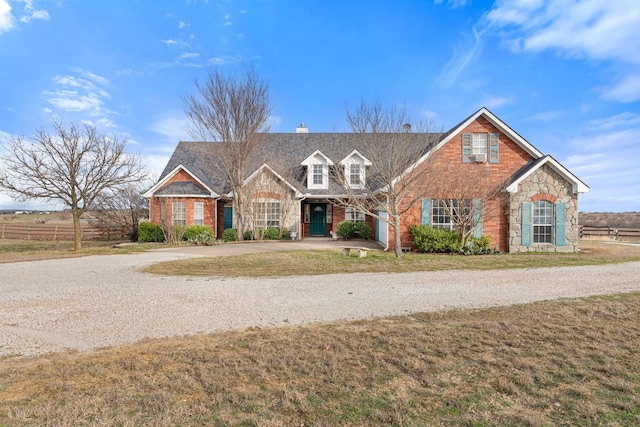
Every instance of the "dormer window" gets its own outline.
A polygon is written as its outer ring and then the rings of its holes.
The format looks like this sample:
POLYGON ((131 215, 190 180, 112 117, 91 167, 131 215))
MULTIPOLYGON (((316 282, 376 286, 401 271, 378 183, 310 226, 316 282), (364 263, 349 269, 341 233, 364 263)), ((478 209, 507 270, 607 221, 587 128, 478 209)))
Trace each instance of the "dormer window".
POLYGON ((366 182, 366 168, 372 164, 368 159, 362 156, 356 149, 347 156, 340 163, 344 168, 345 185, 353 189, 363 189, 366 182))
POLYGON ((328 189, 329 166, 334 165, 331 160, 318 150, 304 160, 300 164, 307 167, 307 187, 310 189, 328 189))

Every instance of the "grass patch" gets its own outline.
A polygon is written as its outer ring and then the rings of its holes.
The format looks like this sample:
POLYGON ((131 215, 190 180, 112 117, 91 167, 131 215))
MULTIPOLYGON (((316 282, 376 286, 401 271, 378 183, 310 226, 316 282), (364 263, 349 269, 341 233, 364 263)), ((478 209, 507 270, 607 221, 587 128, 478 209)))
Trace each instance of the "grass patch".
POLYGON ((160 247, 158 244, 150 244, 128 245, 115 248, 116 241, 82 241, 82 250, 78 252, 74 251, 74 242, 70 241, 17 240, 9 239, 0 239, 0 263, 43 260, 95 255, 120 254, 127 253, 138 252, 160 247))
POLYGON ((15 426, 58 425, 250 425, 394 425, 477 426, 518 425, 635 426, 640 424, 640 364, 637 351, 640 346, 640 293, 564 301, 547 302, 478 310, 459 310, 352 322, 216 333, 176 339, 154 340, 86 353, 64 353, 27 359, 0 359, 0 425, 15 426))
POLYGON ((172 275, 217 276, 236 277, 240 276, 253 277, 329 274, 334 273, 429 271, 457 269, 474 269, 485 270, 515 268, 532 268, 585 265, 592 265, 640 260, 640 247, 615 245, 585 240, 580 253, 529 253, 471 256, 409 253, 399 260, 392 254, 379 251, 370 251, 367 258, 358 258, 354 255, 348 257, 342 256, 338 250, 321 250, 265 253, 211 258, 196 258, 164 262, 147 267, 144 271, 155 274, 172 275))

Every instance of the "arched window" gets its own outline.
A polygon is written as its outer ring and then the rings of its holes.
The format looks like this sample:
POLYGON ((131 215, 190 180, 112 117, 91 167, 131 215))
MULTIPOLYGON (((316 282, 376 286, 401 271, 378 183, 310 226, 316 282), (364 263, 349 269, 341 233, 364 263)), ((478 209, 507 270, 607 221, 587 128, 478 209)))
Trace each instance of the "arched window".
POLYGON ((554 208, 553 203, 545 200, 536 201, 533 206, 533 243, 552 243, 554 218, 554 208))

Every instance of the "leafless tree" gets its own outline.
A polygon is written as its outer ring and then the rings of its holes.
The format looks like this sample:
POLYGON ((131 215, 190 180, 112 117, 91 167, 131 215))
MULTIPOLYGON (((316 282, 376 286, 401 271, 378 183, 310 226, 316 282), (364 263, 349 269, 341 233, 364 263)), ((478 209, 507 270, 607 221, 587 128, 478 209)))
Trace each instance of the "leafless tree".
POLYGON ((360 153, 372 163, 367 167, 366 178, 358 185, 354 185, 352 174, 347 174, 344 167, 334 168, 333 173, 334 177, 345 189, 347 196, 335 202, 345 207, 355 209, 389 224, 394 232, 394 251, 397 257, 402 257, 401 235, 403 214, 410 210, 423 196, 427 184, 433 180, 432 172, 428 165, 430 159, 415 167, 415 163, 426 153, 437 135, 430 132, 432 125, 426 121, 420 121, 412 124, 405 108, 385 108, 378 102, 369 104, 363 101, 354 109, 347 108, 346 115, 348 124, 353 132, 359 135, 363 152, 360 153))
POLYGON ((464 171, 454 170, 452 163, 441 163, 436 166, 439 179, 433 182, 429 193, 450 220, 454 230, 459 234, 463 248, 476 229, 486 218, 493 217, 504 205, 504 198, 506 194, 502 185, 497 185, 491 181, 491 168, 489 164, 483 163, 458 164, 459 169, 464 167, 464 171))
POLYGON ((244 67, 244 73, 239 77, 235 75, 226 75, 220 70, 210 71, 204 84, 196 81, 196 94, 186 96, 183 100, 185 112, 190 121, 189 132, 193 138, 205 141, 217 141, 219 149, 214 150, 217 164, 233 194, 233 207, 236 214, 236 225, 239 239, 243 238, 245 225, 243 220, 246 204, 249 203, 243 184, 246 175, 248 163, 260 143, 261 135, 268 132, 271 109, 271 103, 268 83, 260 78, 252 66, 244 67))
POLYGON ((132 241, 137 241, 138 237, 138 226, 141 218, 145 218, 148 214, 149 202, 142 194, 145 189, 150 187, 149 182, 140 182, 126 185, 116 190, 110 189, 103 192, 97 199, 92 213, 98 221, 99 227, 108 232, 113 231, 121 231, 127 234, 132 241))
POLYGON ((42 129, 36 131, 32 142, 22 137, 11 136, 7 139, 1 160, 6 168, 0 171, 0 188, 4 189, 15 199, 21 201, 40 199, 50 202, 58 202, 70 208, 74 224, 75 250, 81 250, 81 236, 80 219, 83 214, 94 207, 98 197, 106 191, 113 191, 144 179, 146 173, 137 155, 132 155, 125 152, 126 140, 99 134, 95 126, 87 124, 81 125, 52 120, 53 135, 42 129))

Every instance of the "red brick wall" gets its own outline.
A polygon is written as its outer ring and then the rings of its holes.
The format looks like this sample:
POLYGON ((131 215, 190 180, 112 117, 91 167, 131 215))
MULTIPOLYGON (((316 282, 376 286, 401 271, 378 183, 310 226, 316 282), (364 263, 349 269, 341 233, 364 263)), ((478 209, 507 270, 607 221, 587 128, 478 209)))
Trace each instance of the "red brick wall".
MULTIPOLYGON (((159 225, 162 221, 162 205, 165 204, 165 222, 169 223, 172 219, 172 202, 176 202, 181 201, 185 202, 186 225, 193 225, 194 221, 194 202, 204 202, 204 225, 212 228, 214 233, 214 237, 217 236, 215 227, 217 218, 216 209, 217 204, 215 199, 204 197, 195 197, 191 198, 179 197, 154 197, 149 200, 150 221, 159 225)), ((165 183, 165 186, 175 182, 193 182, 199 185, 189 174, 182 170, 178 172, 165 183)))
MULTIPOLYGON (((473 176, 475 172, 473 168, 482 167, 487 168, 483 173, 483 183, 488 189, 501 184, 532 159, 530 155, 482 116, 455 135, 447 144, 439 149, 434 160, 428 160, 420 166, 443 170, 442 175, 473 176), (493 164, 488 162, 480 164, 479 163, 462 163, 462 133, 472 133, 475 132, 499 133, 499 163, 493 164)), ((497 246, 501 250, 507 250, 508 226, 507 206, 499 200, 493 200, 484 207, 486 215, 483 219, 483 234, 490 237, 492 246, 497 246)), ((403 217, 402 222, 401 239, 403 248, 411 246, 412 239, 409 230, 410 225, 421 224, 421 204, 418 200, 403 217)), ((389 229, 389 247, 394 248, 393 228, 389 229)), ((429 187, 424 194, 428 197, 435 197, 429 194, 429 187)))

